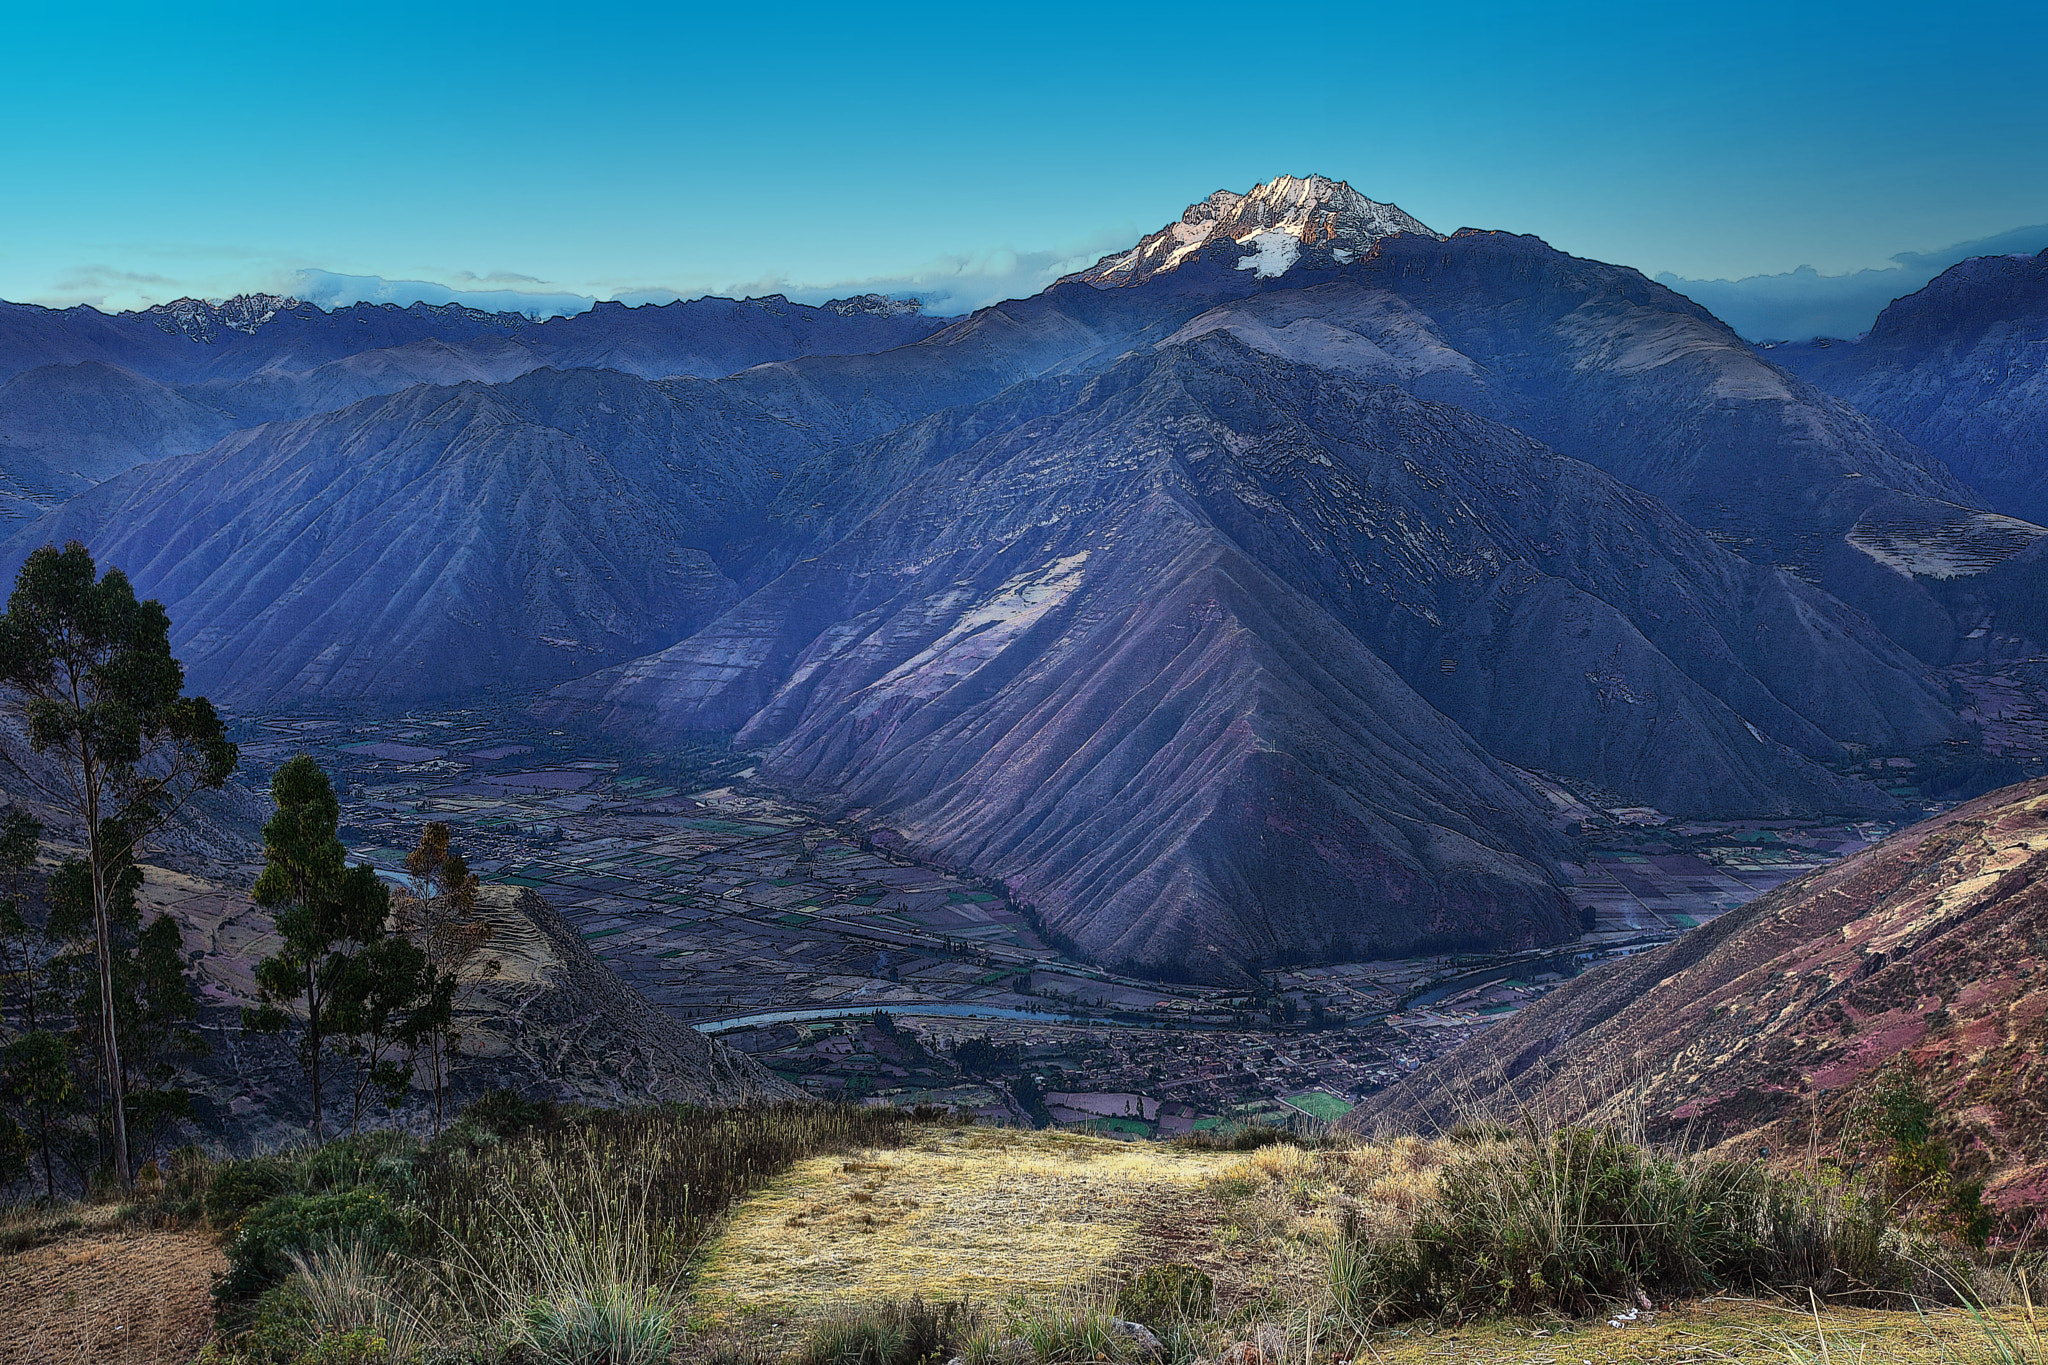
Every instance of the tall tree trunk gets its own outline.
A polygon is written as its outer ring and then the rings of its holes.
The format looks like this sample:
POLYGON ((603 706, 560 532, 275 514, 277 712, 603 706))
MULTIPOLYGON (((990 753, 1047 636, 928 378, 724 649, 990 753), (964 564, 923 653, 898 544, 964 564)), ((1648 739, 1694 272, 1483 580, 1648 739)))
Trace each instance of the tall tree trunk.
POLYGON ((43 1164, 45 1172, 47 1194, 54 1204, 55 1199, 54 1176, 52 1157, 52 1144, 50 1134, 50 1107, 46 1105, 40 1107, 40 1127, 43 1164))
POLYGON ((320 1028, 320 1009, 314 965, 309 961, 306 968, 308 1014, 308 1067, 312 1098, 312 1130, 316 1145, 324 1145, 324 1126, 320 1061, 322 1044, 320 1028))
POLYGON ((109 899, 99 814, 98 772, 88 749, 82 745, 89 869, 94 914, 102 1019, 102 1047, 114 1150, 114 1171, 119 1185, 125 1189, 131 1182, 128 1138, 125 1115, 125 1080, 120 1053, 109 899))

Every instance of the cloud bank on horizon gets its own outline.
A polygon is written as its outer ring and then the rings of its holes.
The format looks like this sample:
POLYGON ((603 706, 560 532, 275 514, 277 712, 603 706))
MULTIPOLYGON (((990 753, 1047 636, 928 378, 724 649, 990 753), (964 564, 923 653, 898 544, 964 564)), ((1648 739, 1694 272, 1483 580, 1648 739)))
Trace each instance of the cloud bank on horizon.
POLYGON ((798 302, 814 304, 864 294, 919 300, 927 312, 939 316, 962 315, 1003 300, 1034 295, 1061 277, 1085 268, 1127 243, 1120 237, 1103 235, 1081 246, 1062 250, 1019 251, 1005 248, 970 254, 949 255, 909 272, 815 283, 772 277, 705 288, 689 293, 656 285, 586 293, 561 289, 521 289, 510 285, 545 283, 530 276, 467 277, 452 283, 339 273, 312 267, 293 272, 281 289, 292 296, 330 310, 358 303, 457 304, 488 311, 514 312, 537 318, 573 315, 587 310, 601 298, 636 306, 710 295, 747 298, 778 294, 798 302))
MULTIPOLYGON (((296 272, 286 289, 295 297, 331 309, 358 302, 453 304, 542 318, 583 313, 602 297, 632 305, 661 304, 706 293, 742 298, 777 294, 812 304, 868 293, 921 301, 929 314, 958 316, 1003 300, 1029 296, 1126 244, 1119 238, 1102 237, 1079 249, 1018 252, 1010 249, 949 256, 907 273, 808 284, 783 278, 763 279, 688 293, 661 287, 628 288, 602 294, 505 286, 543 282, 528 276, 467 277, 454 284, 307 269, 296 272)), ((2048 248, 2048 223, 1922 252, 1894 253, 1891 266, 1826 276, 1807 265, 1788 272, 1735 279, 1688 279, 1665 271, 1654 278, 1703 305, 1751 341, 1804 341, 1819 336, 1851 338, 1864 334, 1890 301, 1917 291, 1949 267, 1975 256, 2037 252, 2048 248)))

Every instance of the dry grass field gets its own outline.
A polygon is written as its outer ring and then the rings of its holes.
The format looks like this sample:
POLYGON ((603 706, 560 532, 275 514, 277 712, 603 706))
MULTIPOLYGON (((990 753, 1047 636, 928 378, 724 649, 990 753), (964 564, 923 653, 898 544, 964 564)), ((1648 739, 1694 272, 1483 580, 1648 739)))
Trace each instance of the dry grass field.
POLYGON ((798 1322, 837 1302, 856 1297, 974 1298, 991 1302, 1084 1284, 1112 1267, 1140 1240, 1163 1200, 1182 1208, 1236 1157, 1051 1132, 967 1128, 935 1131, 917 1145, 849 1158, 833 1156, 805 1161, 741 1205, 692 1280, 698 1313, 716 1321, 744 1316, 798 1322))
MULTIPOLYGON (((1413 1319, 1359 1334, 1331 1291, 1331 1255, 1349 1229, 1397 1238, 1438 1201, 1442 1172, 1486 1149, 1417 1140, 1307 1148, 1276 1144, 1245 1152, 1197 1150, 1063 1133, 922 1125, 901 1146, 845 1150, 800 1161, 733 1205, 695 1259, 678 1303, 691 1328, 675 1344, 678 1361, 795 1361, 818 1325, 887 1300, 972 1300, 995 1339, 1059 1317, 1109 1310, 1119 1283, 1147 1265, 1190 1263, 1214 1277, 1215 1314, 1178 1339, 1173 1359, 1221 1365, 1642 1365, 1752 1365, 2048 1365, 2048 1339, 2030 1309, 1879 1311, 1730 1296, 1656 1304, 1623 1320, 1542 1316, 1460 1323, 1413 1319)), ((212 1324, 207 1287, 224 1265, 218 1230, 161 1231, 105 1206, 9 1220, 0 1265, 0 1365, 52 1362, 110 1365, 193 1361, 212 1324)), ((1092 1355, 1050 1354, 1032 1360, 1095 1359, 1092 1355)))
POLYGON ((139 1229, 120 1224, 113 1208, 85 1208, 77 1221, 82 1224, 28 1249, 0 1255, 0 1361, 7 1365, 161 1365, 191 1361, 208 1340, 213 1322, 208 1287, 226 1262, 212 1233, 139 1229))
POLYGON ((1274 1145, 1246 1153, 1192 1150, 1055 1132, 965 1128, 933 1131, 908 1148, 804 1162, 740 1205, 691 1278, 692 1311, 699 1326, 718 1333, 747 1332, 782 1343, 843 1304, 889 1298, 972 1299, 998 1311, 1026 1314, 1041 1306, 1107 1298, 1119 1276, 1143 1266, 1171 1261, 1198 1266, 1215 1277, 1218 1308, 1230 1315, 1296 1316, 1323 1292, 1330 1252, 1347 1215, 1379 1226, 1403 1226, 1429 1198, 1444 1152, 1420 1140, 1317 1151, 1274 1145))

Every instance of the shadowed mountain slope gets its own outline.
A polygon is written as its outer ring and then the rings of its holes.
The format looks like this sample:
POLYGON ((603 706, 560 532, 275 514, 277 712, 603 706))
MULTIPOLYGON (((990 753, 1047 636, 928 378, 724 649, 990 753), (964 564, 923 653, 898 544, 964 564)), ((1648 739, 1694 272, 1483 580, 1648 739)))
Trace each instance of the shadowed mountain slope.
POLYGON ((762 363, 806 355, 885 350, 923 337, 947 325, 908 306, 870 297, 812 307, 773 297, 756 300, 707 299, 636 308, 601 303, 585 314, 542 322, 451 305, 357 305, 329 312, 289 299, 249 296, 215 304, 192 300, 112 317, 87 308, 56 310, 0 302, 0 494, 19 515, 37 515, 98 480, 145 461, 202 450, 237 428, 322 413, 421 384, 502 383, 539 368, 607 368, 650 379, 674 376, 720 377, 762 363))
POLYGON ((1946 462, 1994 509, 2035 522, 2048 521, 2048 251, 2036 255, 1979 257, 1954 266, 1918 292, 1891 303, 1862 342, 1829 341, 1772 347, 1766 353, 1773 361, 1800 372, 1903 433, 1946 462))
POLYGON ((671 641, 709 620, 741 594, 720 565, 744 555, 773 466, 802 457, 803 441, 784 424, 700 381, 647 382, 610 372, 545 370, 503 386, 420 387, 331 414, 244 431, 207 452, 140 468, 97 487, 8 543, 16 563, 38 544, 78 537, 167 606, 193 687, 244 706, 294 698, 402 700, 460 695, 488 685, 567 677, 671 641))
POLYGON ((1901 1058, 1920 1069, 1970 1154, 1995 1174, 1990 1195, 2007 1207, 2040 1202, 2048 1189, 2048 782, 2037 781, 1977 799, 1777 890, 1658 949, 1587 973, 1361 1106, 1347 1122, 1410 1131, 1533 1106, 1563 1120, 1644 1121, 1652 1138, 1693 1138, 1803 1152, 1816 1123, 1823 1141, 1839 1132, 1881 1068, 1901 1058))
POLYGON ((147 461, 207 447, 240 425, 228 414, 194 400, 161 383, 99 361, 83 361, 75 364, 43 366, 0 381, 0 480, 36 514, 117 473, 147 461))
POLYGON ((1473 414, 1258 353, 1229 337, 1205 336, 1078 381, 1006 394, 992 435, 961 414, 870 464, 903 488, 865 520, 672 649, 557 689, 558 708, 642 736, 675 729, 737 729, 739 744, 766 749, 763 773, 892 825, 919 851, 1003 877, 1060 932, 1102 959, 1201 971, 1204 927, 1235 915, 1244 928, 1215 938, 1219 951, 1266 960, 1288 942, 1400 948, 1451 937, 1459 920, 1502 941, 1537 941, 1565 930, 1554 894, 1528 875, 1557 849, 1529 793, 1484 750, 1691 813, 1853 808, 1884 798, 1817 765, 1843 742, 1929 744, 1957 728, 1926 672, 1858 615, 1803 584, 1730 555, 1638 493, 1473 414), (1456 892, 1443 913, 1430 901, 1481 868, 1497 883, 1505 866, 1545 917, 1522 930, 1499 891, 1456 892))
MULTIPOLYGON (((1548 808, 1508 763, 1636 803, 1704 817, 1869 809, 1890 799, 1834 770, 1851 745, 1898 754, 1968 737, 1922 660, 1947 661, 1968 625, 1915 567, 1934 559, 2022 598, 2039 565, 2038 528, 1987 515, 1939 463, 1850 406, 1764 361, 1700 308, 1632 271, 1565 256, 1528 237, 1467 231, 1446 239, 1332 181, 1284 180, 1206 207, 1138 250, 1129 270, 1097 271, 941 326, 873 302, 816 311, 713 301, 537 322, 460 310, 307 310, 286 300, 239 300, 140 321, 155 370, 133 371, 181 401, 275 413, 345 401, 116 476, 14 536, 0 559, 75 535, 168 605, 196 686, 244 708, 310 700, 388 703, 565 683, 554 705, 656 744, 676 729, 737 731, 774 779, 891 827, 923 853, 1008 879, 1056 931, 1102 959, 1214 975, 1215 963, 1455 942, 1532 943, 1568 934, 1548 808), (725 378, 657 380, 622 372, 747 362, 725 378), (858 334, 886 350, 827 354, 858 334)), ((112 345, 99 315, 73 321, 72 348, 112 345)), ((6 312, 0 342, 54 322, 6 312)))
POLYGON ((1768 363, 1704 310, 1631 270, 1570 258, 1530 238, 1465 231, 1440 244, 1416 237, 1391 237, 1338 280, 1307 290, 1239 299, 1189 323, 1189 332, 1226 329, 1264 350, 1372 377, 1494 417, 1665 500, 1686 520, 1756 562, 1786 568, 1867 610, 1924 657, 1944 662, 1966 630, 1925 586, 1879 562, 1858 532, 1935 525, 1959 528, 1971 574, 1989 570, 2027 542, 1977 527, 1978 500, 1947 468, 1840 399, 1768 363))

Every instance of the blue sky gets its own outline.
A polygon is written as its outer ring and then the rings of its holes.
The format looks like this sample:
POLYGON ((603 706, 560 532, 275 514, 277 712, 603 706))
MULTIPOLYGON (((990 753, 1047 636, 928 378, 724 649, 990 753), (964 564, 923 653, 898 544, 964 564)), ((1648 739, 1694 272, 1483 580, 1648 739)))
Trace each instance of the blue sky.
POLYGON ((945 6, 328 5, 59 5, 0 0, 0 298, 117 306, 347 276, 594 296, 915 288, 963 303, 1017 291, 1163 224, 1194 198, 1286 172, 1331 174, 1446 231, 1465 225, 1532 231, 1565 250, 1691 279, 1888 268, 1893 258, 2048 222, 2048 21, 2040 4, 1358 5, 945 6))

